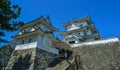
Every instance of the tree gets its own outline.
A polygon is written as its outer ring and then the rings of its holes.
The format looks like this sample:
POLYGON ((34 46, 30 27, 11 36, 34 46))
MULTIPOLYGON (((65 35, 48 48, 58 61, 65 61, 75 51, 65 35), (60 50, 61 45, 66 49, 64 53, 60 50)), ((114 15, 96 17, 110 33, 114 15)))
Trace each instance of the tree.
POLYGON ((23 22, 19 22, 14 19, 17 19, 18 18, 21 12, 21 8, 17 5, 11 5, 11 4, 10 0, 0 0, 0 42, 4 42, 4 43, 8 42, 8 41, 1 38, 1 36, 5 36, 5 31, 10 32, 17 30, 18 28, 24 24, 23 22))
POLYGON ((9 60, 11 54, 13 50, 13 47, 12 49, 10 45, 5 45, 6 46, 2 46, 0 49, 0 67, 5 66, 6 66, 9 60))

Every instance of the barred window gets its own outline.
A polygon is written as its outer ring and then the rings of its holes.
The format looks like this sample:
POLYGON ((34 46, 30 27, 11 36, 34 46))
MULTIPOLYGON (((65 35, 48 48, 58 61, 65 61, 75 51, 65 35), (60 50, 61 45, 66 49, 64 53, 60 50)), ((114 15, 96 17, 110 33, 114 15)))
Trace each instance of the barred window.
POLYGON ((29 43, 31 43, 31 37, 29 40, 29 43))
POLYGON ((24 44, 24 40, 22 40, 22 44, 24 44))

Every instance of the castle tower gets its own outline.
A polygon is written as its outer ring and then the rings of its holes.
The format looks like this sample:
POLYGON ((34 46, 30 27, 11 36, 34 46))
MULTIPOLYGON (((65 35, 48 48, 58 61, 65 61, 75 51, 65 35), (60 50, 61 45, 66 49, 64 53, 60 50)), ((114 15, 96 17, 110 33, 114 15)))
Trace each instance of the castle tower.
POLYGON ((66 42, 68 44, 72 44, 86 42, 97 40, 101 39, 101 37, 95 27, 89 16, 84 17, 79 19, 74 19, 67 23, 63 24, 63 25, 66 29, 66 31, 61 31, 60 33, 63 37, 62 41, 66 42))
POLYGON ((17 35, 13 36, 13 37, 16 42, 15 50, 13 52, 6 68, 4 69, 9 70, 9 69, 14 70, 43 70, 51 64, 54 60, 49 57, 53 57, 59 54, 59 50, 57 49, 53 46, 53 41, 54 43, 58 40, 53 36, 52 32, 56 31, 56 27, 55 29, 50 23, 50 21, 48 17, 46 18, 41 17, 35 20, 25 24, 25 25, 21 27, 17 35))

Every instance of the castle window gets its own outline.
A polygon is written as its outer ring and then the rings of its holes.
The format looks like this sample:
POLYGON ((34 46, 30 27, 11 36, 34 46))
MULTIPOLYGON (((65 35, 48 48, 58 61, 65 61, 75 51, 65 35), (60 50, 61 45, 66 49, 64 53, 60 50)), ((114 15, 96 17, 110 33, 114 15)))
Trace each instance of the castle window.
POLYGON ((86 36, 87 34, 85 31, 84 35, 86 36))
POLYGON ((84 40, 83 39, 79 39, 79 42, 83 42, 84 40))
POLYGON ((31 39, 29 39, 29 43, 31 43, 31 39))
POLYGON ((38 26, 34 26, 34 29, 38 29, 38 26))
POLYGON ((74 44, 76 42, 74 41, 69 41, 69 44, 74 44))
POLYGON ((82 23, 80 26, 81 27, 83 27, 82 23))
POLYGON ((80 36, 84 36, 84 33, 82 32, 79 33, 80 36))
POLYGON ((22 40, 22 44, 24 44, 24 40, 22 40))

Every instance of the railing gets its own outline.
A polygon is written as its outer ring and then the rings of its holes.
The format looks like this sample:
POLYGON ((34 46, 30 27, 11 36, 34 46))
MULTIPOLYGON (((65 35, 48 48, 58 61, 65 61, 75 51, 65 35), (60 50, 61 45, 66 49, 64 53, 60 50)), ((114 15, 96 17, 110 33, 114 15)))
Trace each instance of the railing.
POLYGON ((87 45, 92 45, 99 44, 103 44, 113 42, 118 42, 119 40, 116 36, 115 38, 111 38, 105 39, 94 41, 81 43, 76 44, 72 44, 69 46, 73 47, 77 47, 87 45))
POLYGON ((15 50, 19 50, 24 49, 32 48, 36 47, 37 43, 38 42, 31 42, 33 43, 28 43, 20 45, 16 45, 15 50))
POLYGON ((37 46, 37 42, 31 42, 33 43, 28 43, 20 45, 16 45, 15 50, 19 50, 32 48, 38 48, 49 52, 54 54, 58 54, 59 51, 57 51, 59 50, 53 47, 47 46, 37 46))
POLYGON ((83 38, 85 38, 96 37, 98 36, 97 32, 96 34, 86 35, 83 36, 83 38))

